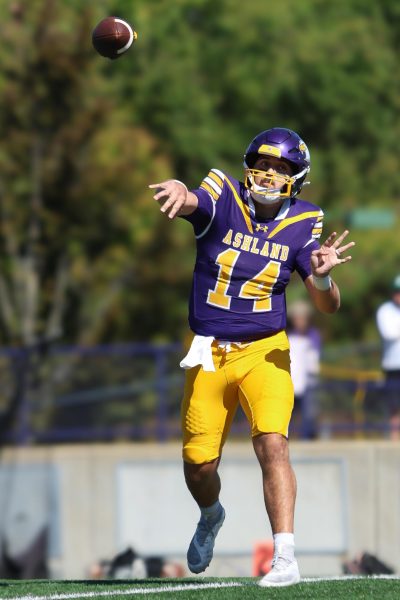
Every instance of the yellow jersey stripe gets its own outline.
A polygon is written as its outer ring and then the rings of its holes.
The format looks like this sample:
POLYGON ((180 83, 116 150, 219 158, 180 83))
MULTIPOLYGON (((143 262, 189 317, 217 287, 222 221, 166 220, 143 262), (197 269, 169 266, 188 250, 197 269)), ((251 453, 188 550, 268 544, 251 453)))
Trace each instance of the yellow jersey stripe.
POLYGON ((294 223, 310 218, 321 217, 321 211, 310 211, 290 218, 284 219, 272 230, 268 236, 268 238, 271 238, 278 233, 278 232, 294 223))
POLYGON ((214 200, 216 200, 220 197, 219 196, 211 186, 209 185, 204 181, 203 181, 200 186, 202 188, 206 190, 211 196, 214 200))
POLYGON ((218 197, 221 195, 222 191, 221 187, 216 184, 215 181, 208 176, 203 180, 203 182, 208 184, 211 188, 213 188, 216 193, 217 193, 218 197))
POLYGON ((318 219, 314 226, 312 230, 312 237, 313 239, 317 239, 321 237, 322 229, 323 231, 323 225, 322 220, 318 219))
POLYGON ((243 215, 245 222, 250 233, 253 233, 253 229, 250 216, 250 210, 248 206, 242 201, 230 180, 226 177, 226 182, 229 186, 240 209, 243 215))
POLYGON ((223 181, 219 175, 212 170, 208 173, 208 177, 210 177, 221 189, 222 192, 223 182, 223 181))

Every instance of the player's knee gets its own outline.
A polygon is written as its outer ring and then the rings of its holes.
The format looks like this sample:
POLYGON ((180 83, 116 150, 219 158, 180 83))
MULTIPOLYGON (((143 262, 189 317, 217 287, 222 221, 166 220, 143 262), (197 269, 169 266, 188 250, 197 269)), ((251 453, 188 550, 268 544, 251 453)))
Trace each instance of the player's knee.
POLYGON ((286 437, 280 433, 275 433, 272 432, 268 433, 262 433, 253 438, 254 448, 259 459, 261 465, 265 468, 272 466, 282 465, 289 462, 288 441, 286 437))
POLYGON ((186 444, 183 449, 183 458, 186 463, 197 465, 201 465, 205 463, 209 463, 215 459, 218 458, 213 451, 206 447, 197 445, 190 444, 186 444))

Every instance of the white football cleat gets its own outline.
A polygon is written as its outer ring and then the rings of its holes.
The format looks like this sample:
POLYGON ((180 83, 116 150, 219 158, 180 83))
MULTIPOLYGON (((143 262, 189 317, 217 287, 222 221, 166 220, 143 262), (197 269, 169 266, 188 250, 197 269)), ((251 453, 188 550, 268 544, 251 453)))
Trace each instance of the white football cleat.
POLYGON ((264 587, 282 587, 296 584, 300 582, 300 574, 296 558, 290 559, 281 555, 277 555, 272 562, 272 568, 258 583, 259 586, 264 587))
POLYGON ((216 537, 225 519, 225 512, 222 507, 216 521, 209 522, 206 518, 202 517, 198 523, 196 531, 191 541, 187 554, 187 561, 190 571, 197 574, 203 572, 209 565, 213 556, 213 551, 216 537))

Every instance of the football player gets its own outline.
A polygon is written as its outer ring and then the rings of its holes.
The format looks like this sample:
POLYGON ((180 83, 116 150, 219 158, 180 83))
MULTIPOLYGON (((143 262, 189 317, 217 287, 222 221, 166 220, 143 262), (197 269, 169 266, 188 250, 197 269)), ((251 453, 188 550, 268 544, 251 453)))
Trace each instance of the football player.
POLYGON ((283 586, 298 583, 300 577, 294 550, 293 526, 296 491, 296 479, 289 460, 288 429, 293 406, 293 387, 290 374, 289 347, 286 332, 286 313, 285 290, 293 270, 299 273, 315 306, 323 313, 334 313, 340 306, 339 288, 331 277, 332 268, 352 260, 345 252, 354 244, 345 242, 348 232, 332 233, 321 246, 318 241, 322 230, 323 212, 318 206, 298 198, 310 169, 310 156, 306 144, 294 131, 277 127, 261 132, 252 140, 244 156, 244 182, 239 181, 218 169, 211 169, 198 188, 191 191, 179 180, 168 180, 149 186, 156 189, 154 197, 169 218, 182 217, 192 224, 197 243, 197 251, 189 309, 189 323, 194 336, 191 346, 181 365, 187 371, 182 410, 184 474, 188 488, 200 509, 200 519, 187 553, 188 566, 193 573, 204 572, 212 558, 215 539, 226 514, 219 501, 220 483, 218 468, 224 444, 239 401, 250 423, 254 449, 262 470, 264 499, 274 538, 274 565, 260 582, 261 586, 283 586))

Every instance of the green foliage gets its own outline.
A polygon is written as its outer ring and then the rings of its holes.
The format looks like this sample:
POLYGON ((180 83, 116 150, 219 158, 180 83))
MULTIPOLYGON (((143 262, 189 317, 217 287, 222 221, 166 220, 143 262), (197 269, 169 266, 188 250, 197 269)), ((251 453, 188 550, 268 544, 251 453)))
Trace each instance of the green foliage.
MULTIPOLYGON (((179 177, 195 188, 210 167, 220 167, 240 178, 242 171, 242 156, 251 138, 261 130, 274 125, 290 126, 303 136, 312 151, 311 185, 303 196, 321 205, 327 214, 325 232, 344 229, 350 208, 393 206, 396 212, 400 186, 397 152, 399 128, 400 79, 398 65, 400 10, 395 0, 339 0, 331 4, 321 0, 283 0, 279 3, 196 0, 111 1, 39 0, 32 3, 18 1, 0 4, 3 51, 0 71, 0 332, 3 343, 25 342, 60 335, 71 341, 89 342, 124 339, 177 338, 186 325, 186 303, 194 254, 194 242, 190 226, 183 222, 168 223, 157 211, 147 184, 171 177, 179 177), (138 40, 127 54, 113 62, 96 55, 90 43, 91 30, 101 18, 112 13, 130 21, 138 32, 138 40)), ((334 271, 342 290, 342 309, 336 317, 322 320, 327 339, 368 338, 376 336, 373 320, 375 308, 387 296, 387 284, 398 270, 399 244, 394 229, 351 232, 351 238, 356 240, 352 263, 334 271)), ((302 293, 300 283, 294 280, 288 299, 302 293)))
MULTIPOLYGON (((155 142, 146 130, 135 126, 129 118, 129 111, 119 103, 111 82, 100 73, 100 63, 89 44, 93 18, 91 10, 77 11, 48 2, 28 6, 5 30, 9 52, 5 58, 0 103, 0 127, 2 143, 0 154, 1 189, 1 226, 0 241, 2 248, 1 304, 3 337, 6 342, 30 343, 59 336, 86 343, 100 340, 106 334, 108 314, 120 309, 133 272, 141 281, 141 272, 152 258, 144 248, 152 244, 155 224, 159 219, 148 200, 147 184, 152 177, 166 177, 169 170, 167 160, 154 154, 155 142), (132 254, 140 250, 146 255, 145 264, 132 265, 132 254)), ((125 336, 130 337, 136 334, 126 327, 125 336)))

